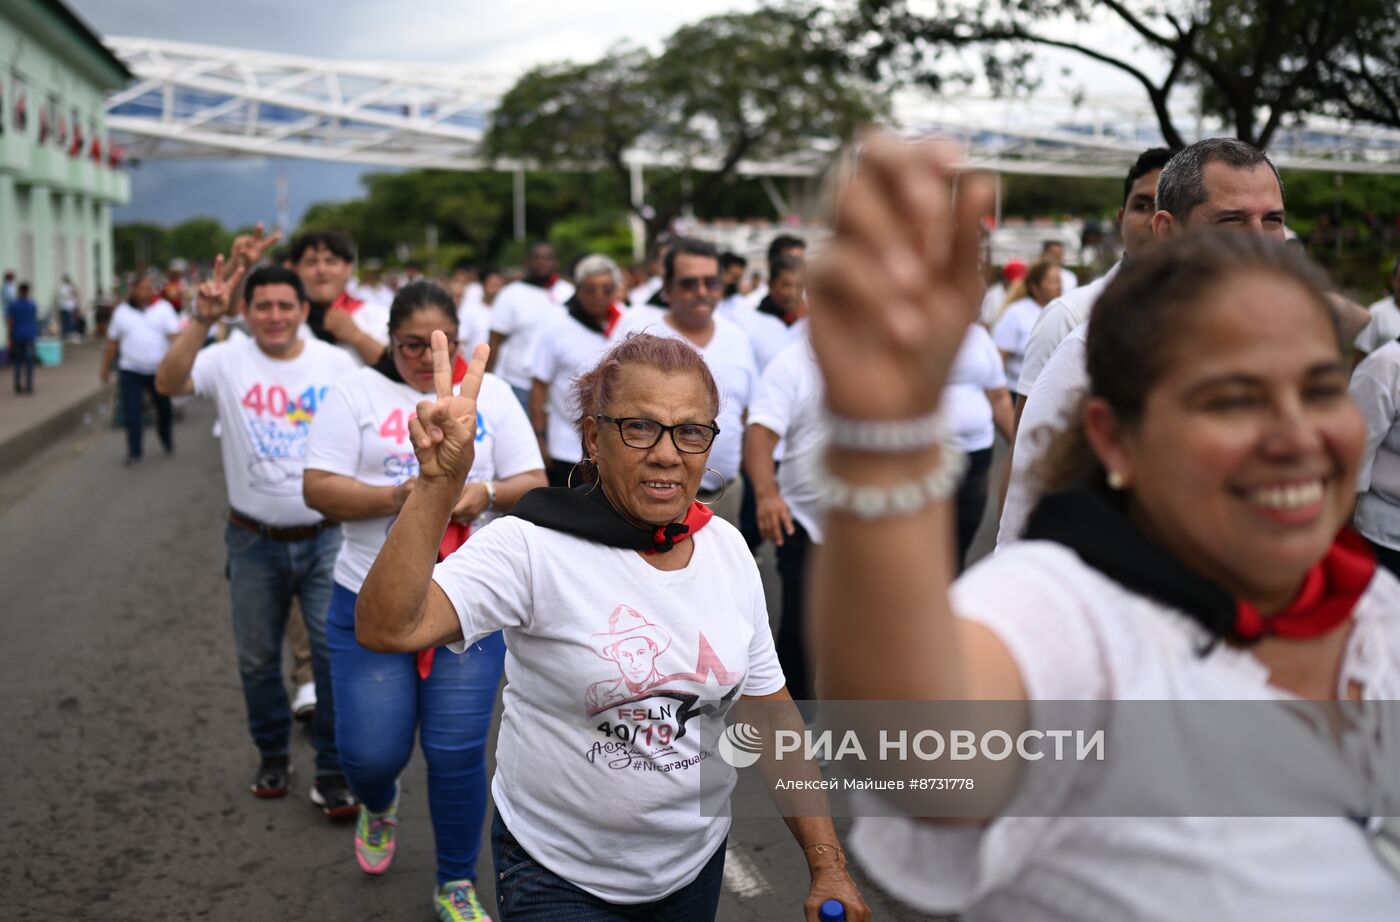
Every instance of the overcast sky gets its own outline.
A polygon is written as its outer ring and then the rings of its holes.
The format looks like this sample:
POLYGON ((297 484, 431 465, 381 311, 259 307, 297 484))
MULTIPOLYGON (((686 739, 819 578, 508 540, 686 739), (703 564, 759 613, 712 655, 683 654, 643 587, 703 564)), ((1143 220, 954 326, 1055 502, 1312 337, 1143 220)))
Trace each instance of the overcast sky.
MULTIPOLYGON (((563 59, 592 60, 623 39, 655 47, 679 26, 716 13, 755 9, 759 0, 457 0, 414 0, 404 3, 375 0, 339 0, 334 5, 296 0, 186 0, 178 5, 140 0, 65 0, 98 34, 167 39, 336 59, 454 64, 513 76, 534 65, 563 59)), ((231 227, 275 219, 275 177, 282 172, 288 180, 292 224, 315 201, 358 197, 363 167, 299 161, 237 161, 233 162, 146 162, 133 172, 133 202, 117 211, 116 221, 150 220, 169 225, 194 215, 212 215, 231 227)), ((1051 55, 1075 66, 1075 82, 1091 82, 1096 91, 1126 86, 1118 73, 1073 56, 1051 55)), ((1063 24, 1070 34, 1091 28, 1102 43, 1106 27, 1100 22, 1063 24)), ((1108 47, 1132 47, 1127 38, 1108 47)))

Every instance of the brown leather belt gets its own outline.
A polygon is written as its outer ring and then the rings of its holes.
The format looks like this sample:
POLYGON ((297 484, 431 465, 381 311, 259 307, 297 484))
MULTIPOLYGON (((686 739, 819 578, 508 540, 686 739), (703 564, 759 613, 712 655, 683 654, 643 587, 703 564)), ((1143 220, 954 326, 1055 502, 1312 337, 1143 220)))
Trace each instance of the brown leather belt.
POLYGON ((325 520, 312 525, 298 526, 271 526, 231 509, 228 515, 228 522, 235 527, 254 533, 268 540, 291 542, 310 539, 331 528, 337 527, 339 523, 325 520))

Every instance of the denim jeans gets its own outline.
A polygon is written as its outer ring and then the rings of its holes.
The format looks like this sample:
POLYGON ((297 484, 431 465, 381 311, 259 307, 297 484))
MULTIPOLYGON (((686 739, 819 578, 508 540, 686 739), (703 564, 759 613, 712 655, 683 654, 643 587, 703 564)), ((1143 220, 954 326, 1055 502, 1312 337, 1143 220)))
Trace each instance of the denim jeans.
POLYGON ((487 805, 486 751, 498 685, 504 670, 505 643, 499 631, 458 655, 441 648, 436 651, 432 671, 425 681, 418 677, 415 654, 381 654, 366 649, 356 641, 353 624, 357 594, 336 583, 327 620, 327 635, 336 705, 336 738, 343 768, 354 795, 372 811, 382 812, 392 804, 398 777, 412 754, 417 729, 427 764, 429 806, 437 847, 438 883, 475 878, 487 805))
POLYGON ((34 373, 36 348, 34 340, 27 340, 15 339, 10 344, 10 360, 13 366, 15 393, 32 392, 34 373))
POLYGON ((726 842, 722 842, 694 880, 673 893, 653 902, 637 904, 611 904, 585 891, 537 863, 512 836, 497 812, 492 821, 492 848, 499 922, 641 922, 712 922, 716 917, 723 880, 726 842))
POLYGON ((152 396, 157 414, 157 431, 161 442, 167 451, 173 449, 172 422, 172 406, 171 399, 156 392, 154 375, 146 375, 122 369, 119 373, 119 385, 124 423, 128 439, 128 458, 140 458, 142 454, 143 426, 143 397, 148 391, 152 396))
POLYGON ((326 616, 331 596, 334 563, 343 539, 339 527, 327 529, 315 537, 297 541, 275 541, 229 524, 225 530, 235 644, 251 735, 263 758, 289 755, 292 718, 283 677, 281 654, 292 597, 299 599, 310 640, 317 703, 311 730, 317 777, 341 772, 335 738, 335 704, 326 639, 326 616))

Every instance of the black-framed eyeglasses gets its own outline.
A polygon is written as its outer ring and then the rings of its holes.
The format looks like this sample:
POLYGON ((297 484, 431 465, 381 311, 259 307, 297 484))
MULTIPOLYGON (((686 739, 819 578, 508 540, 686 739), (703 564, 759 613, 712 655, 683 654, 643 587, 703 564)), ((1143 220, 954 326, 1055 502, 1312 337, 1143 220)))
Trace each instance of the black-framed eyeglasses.
POLYGON ((674 283, 683 291, 687 293, 696 293, 702 286, 708 290, 714 292, 722 291, 724 287, 723 278, 718 275, 705 277, 684 277, 675 279, 674 283))
POLYGON ((595 418, 601 421, 615 424, 623 443, 629 447, 643 450, 653 448, 668 431, 676 448, 683 453, 699 454, 708 450, 721 430, 716 426, 697 423, 685 423, 673 425, 664 425, 654 420, 634 417, 616 418, 598 413, 595 418))
MULTIPOLYGON (((421 358, 431 347, 431 342, 415 338, 400 341, 396 336, 393 341, 395 347, 401 355, 406 358, 415 360, 421 358)), ((454 340, 449 340, 448 345, 449 354, 455 353, 460 343, 454 340)))

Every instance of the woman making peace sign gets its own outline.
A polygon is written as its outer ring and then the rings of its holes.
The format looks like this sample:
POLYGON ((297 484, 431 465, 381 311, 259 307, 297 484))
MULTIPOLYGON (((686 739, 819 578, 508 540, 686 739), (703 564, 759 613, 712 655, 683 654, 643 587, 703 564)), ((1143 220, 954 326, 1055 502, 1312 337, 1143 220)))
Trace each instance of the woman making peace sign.
MULTIPOLYGON (((434 357, 429 351, 429 337, 449 335, 454 348, 458 321, 450 295, 435 282, 419 281, 400 289, 389 312, 390 347, 376 366, 358 369, 341 379, 320 408, 309 433, 304 488, 307 503, 344 525, 345 538, 335 569, 327 632, 342 765, 361 806, 355 841, 356 862, 369 875, 387 872, 395 852, 399 775, 412 753, 417 728, 426 758, 430 808, 437 847, 438 867, 435 907, 444 922, 466 922, 483 917, 473 887, 487 803, 485 750, 505 653, 500 634, 485 635, 459 655, 373 653, 356 643, 354 617, 357 593, 397 514, 417 483, 417 461, 408 435, 415 402, 435 389, 434 357)), ((476 379, 476 444, 470 478, 452 506, 448 553, 493 513, 510 509, 523 493, 545 483, 542 459, 526 416, 503 379, 476 379)))
MULTIPOLYGON (((423 401, 411 426, 420 477, 362 588, 357 613, 357 636, 373 649, 411 651, 449 642, 453 650, 502 628, 507 641, 506 685, 493 791, 497 810, 493 830, 497 899, 502 918, 713 920, 718 904, 729 821, 726 809, 703 810, 702 804, 725 804, 736 778, 704 745, 722 730, 724 704, 740 698, 768 698, 796 717, 775 654, 758 572, 739 532, 694 501, 717 430, 718 390, 701 355, 680 341, 640 333, 623 340, 575 384, 576 421, 584 453, 573 488, 538 490, 436 567, 436 547, 472 462, 476 398, 488 349, 478 346, 459 395, 453 395, 446 339, 433 333, 437 402, 423 401)), ((803 909, 813 922, 824 899, 840 899, 852 921, 870 917, 849 876, 829 816, 789 818, 813 876, 803 909)))

